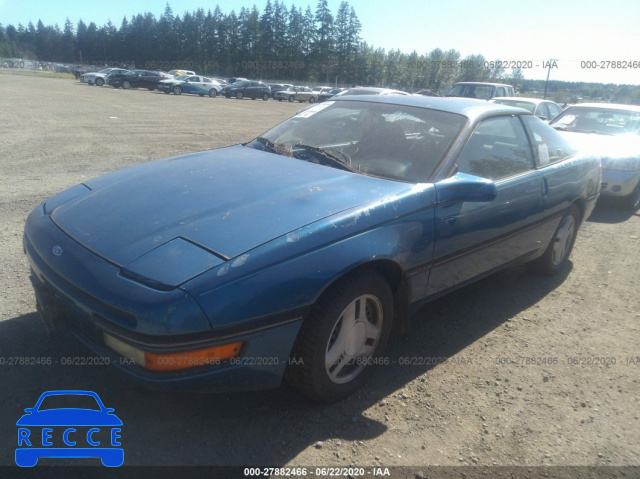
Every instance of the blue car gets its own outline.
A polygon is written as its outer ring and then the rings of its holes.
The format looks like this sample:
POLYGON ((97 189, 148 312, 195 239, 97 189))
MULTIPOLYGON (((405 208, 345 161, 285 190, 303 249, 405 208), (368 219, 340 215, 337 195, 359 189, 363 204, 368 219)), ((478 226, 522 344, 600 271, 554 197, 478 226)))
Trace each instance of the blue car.
POLYGON ((361 387, 370 373, 387 359, 381 356, 393 328, 402 331, 409 330, 411 309, 506 267, 526 263, 542 273, 553 274, 565 267, 581 223, 590 215, 600 191, 601 159, 576 152, 556 131, 523 109, 470 100, 409 96, 362 96, 344 96, 311 107, 245 144, 146 163, 83 182, 40 204, 27 218, 23 245, 30 263, 38 308, 47 327, 67 326, 93 350, 148 385, 204 388, 220 391, 274 388, 284 379, 315 400, 330 402, 343 399, 361 387))
POLYGON ((124 452, 120 443, 122 421, 113 413, 114 409, 105 407, 97 394, 91 391, 75 390, 47 391, 41 395, 34 407, 25 409, 26 414, 17 421, 18 431, 18 447, 15 452, 15 463, 22 467, 32 467, 36 465, 39 458, 100 458, 104 466, 117 467, 124 463, 124 452), (83 407, 68 407, 69 402, 83 407), (52 405, 61 405, 64 407, 52 407, 52 405))

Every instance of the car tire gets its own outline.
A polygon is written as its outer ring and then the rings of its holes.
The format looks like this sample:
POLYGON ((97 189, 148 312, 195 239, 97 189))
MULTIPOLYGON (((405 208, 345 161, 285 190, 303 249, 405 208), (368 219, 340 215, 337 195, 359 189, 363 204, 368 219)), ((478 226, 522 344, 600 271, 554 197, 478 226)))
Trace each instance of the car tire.
POLYGON ((290 97, 289 95, 288 101, 290 102, 294 102, 295 99, 293 95, 291 95, 290 97))
POLYGON ((171 92, 169 88, 166 88, 162 91, 166 94, 170 94, 171 92))
POLYGON ((309 103, 312 104, 316 101, 315 96, 314 98, 313 96, 309 98, 309 103))
POLYGON ((251 100, 256 100, 256 98, 257 97, 253 96, 252 95, 251 100))
POLYGON ((154 91, 155 89, 155 87, 152 87, 150 86, 146 88, 150 91, 154 91))
POLYGON ((236 95, 236 98, 240 100, 243 99, 244 96, 242 92, 238 92, 236 95))
POLYGON ((213 88, 209 90, 209 95, 211 98, 215 98, 217 95, 217 90, 216 92, 215 88, 213 88))
POLYGON ((173 93, 176 95, 181 95, 182 91, 182 88, 180 86, 177 86, 173 87, 173 93))
POLYGON ((122 82, 122 88, 125 89, 130 89, 131 87, 131 86, 130 82, 125 80, 125 81, 122 82))
POLYGON ((103 86, 105 82, 104 79, 100 78, 97 78, 95 82, 96 86, 103 86))
POLYGON ((349 274, 330 287, 313 306, 296 339, 286 373, 287 380, 302 393, 317 401, 334 402, 345 398, 363 386, 373 369, 370 362, 379 357, 389 338, 393 314, 393 294, 387 281, 376 271, 366 268, 349 274))
POLYGON ((269 99, 269 95, 268 93, 264 93, 262 97, 263 102, 264 101, 268 101, 269 99))
POLYGON ((569 257, 575 242, 579 226, 580 218, 580 210, 576 205, 572 205, 564 214, 545 252, 542 256, 531 263, 531 266, 536 272, 547 275, 554 275, 561 271, 564 267, 569 257))
POLYGON ((281 102, 282 101, 282 97, 278 97, 277 100, 281 102))
POLYGON ((200 97, 204 97, 204 95, 205 94, 202 93, 198 94, 200 97))
POLYGON ((632 193, 623 198, 624 203, 626 208, 632 211, 636 211, 640 205, 640 180, 632 192, 632 193))

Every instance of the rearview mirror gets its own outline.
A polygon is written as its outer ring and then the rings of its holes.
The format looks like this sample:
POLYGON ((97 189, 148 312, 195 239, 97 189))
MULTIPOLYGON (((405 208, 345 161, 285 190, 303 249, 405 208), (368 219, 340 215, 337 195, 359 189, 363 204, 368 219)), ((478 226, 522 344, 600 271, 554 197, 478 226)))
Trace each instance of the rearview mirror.
POLYGON ((497 188, 494 182, 488 179, 463 173, 457 173, 451 177, 441 181, 435 184, 438 204, 458 202, 485 202, 492 201, 497 195, 497 188))

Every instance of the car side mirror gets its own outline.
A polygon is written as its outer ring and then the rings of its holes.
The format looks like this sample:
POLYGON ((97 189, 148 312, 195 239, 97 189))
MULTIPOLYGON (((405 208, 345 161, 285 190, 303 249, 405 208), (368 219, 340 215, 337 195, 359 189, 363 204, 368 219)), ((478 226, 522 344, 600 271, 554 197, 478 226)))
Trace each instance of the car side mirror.
POLYGON ((435 184, 438 204, 461 202, 485 202, 492 201, 497 195, 497 188, 494 182, 488 179, 463 173, 457 173, 451 177, 441 181, 435 184))
POLYGON ((26 408, 25 407, 24 412, 28 413, 32 413, 33 412, 33 408, 26 408))
POLYGON ((546 116, 542 115, 541 115, 537 117, 544 121, 546 121, 549 119, 546 116))

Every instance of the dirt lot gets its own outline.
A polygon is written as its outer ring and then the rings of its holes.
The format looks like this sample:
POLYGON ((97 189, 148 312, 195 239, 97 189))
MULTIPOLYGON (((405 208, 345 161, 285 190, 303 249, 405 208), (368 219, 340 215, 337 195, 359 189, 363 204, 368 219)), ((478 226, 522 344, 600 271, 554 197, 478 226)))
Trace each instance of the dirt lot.
MULTIPOLYGON (((391 472, 409 477, 437 477, 441 471, 427 466, 473 466, 452 471, 453 477, 495 477, 481 466, 524 466, 523 475, 550 470, 550 478, 564 469, 532 466, 640 466, 640 215, 622 212, 612 203, 601 203, 580 231, 567 272, 553 278, 535 276, 522 267, 505 271, 423 307, 413 318, 414 330, 410 337, 394 338, 387 352, 391 365, 380 367, 364 392, 330 407, 311 404, 285 385, 273 391, 226 395, 156 392, 142 388, 107 366, 62 366, 61 358, 90 355, 74 339, 60 332, 48 337, 37 316, 21 241, 25 216, 44 199, 83 180, 136 163, 246 141, 299 110, 300 104, 168 95, 156 92, 90 87, 74 81, 0 74, 1 215, 0 248, 0 409, 0 466, 14 465, 16 421, 46 389, 83 389, 95 391, 122 418, 125 465, 362 466, 369 472, 372 467, 411 466, 391 472), (14 365, 14 357, 51 357, 53 365, 14 365)), ((626 477, 640 477, 637 467, 626 477)))

